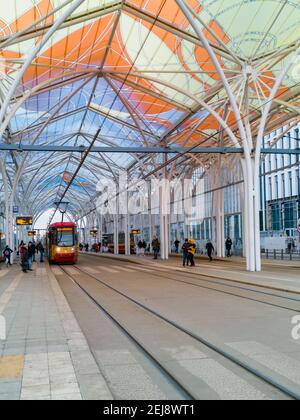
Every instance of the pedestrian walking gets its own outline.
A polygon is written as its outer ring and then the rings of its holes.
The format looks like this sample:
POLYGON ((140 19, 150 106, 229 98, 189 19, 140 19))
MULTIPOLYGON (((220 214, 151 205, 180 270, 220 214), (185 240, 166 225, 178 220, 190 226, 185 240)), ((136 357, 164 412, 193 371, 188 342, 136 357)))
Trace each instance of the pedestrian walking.
POLYGON ((185 239, 185 241, 182 247, 183 257, 183 266, 185 267, 186 265, 189 266, 190 259, 189 258, 189 240, 187 239, 185 239))
POLYGON ((35 241, 34 243, 33 241, 31 246, 32 248, 32 261, 35 262, 36 262, 36 253, 37 253, 35 241))
POLYGON ((88 252, 89 252, 89 244, 87 244, 89 243, 85 244, 85 251, 88 252))
POLYGON ((31 242, 29 242, 28 247, 28 269, 29 271, 33 271, 32 267, 33 265, 33 257, 35 254, 35 247, 33 243, 31 242))
POLYGON ((159 259, 158 258, 158 256, 160 249, 160 243, 157 237, 154 237, 152 241, 153 258, 155 260, 159 259))
POLYGON ((144 257, 146 252, 147 246, 147 244, 145 240, 144 239, 142 246, 142 256, 144 257))
POLYGON ((214 251, 214 247, 211 241, 209 239, 206 245, 207 254, 209 258, 210 262, 214 261, 213 260, 212 255, 214 251))
POLYGON ((142 255, 143 245, 143 243, 140 239, 137 244, 137 255, 138 257, 142 255))
POLYGON ((175 253, 178 254, 179 252, 179 250, 180 242, 177 238, 174 243, 175 247, 175 253))
POLYGON ((37 245, 37 249, 40 255, 40 263, 43 263, 44 261, 44 256, 45 250, 43 244, 41 242, 37 245))
POLYGON ((26 274, 29 268, 28 258, 28 249, 26 248, 26 244, 22 242, 20 246, 20 251, 21 263, 22 271, 26 274))
POLYGON ((228 235, 228 237, 225 244, 227 253, 227 257, 230 258, 232 255, 232 251, 231 253, 233 243, 230 237, 228 235))
POLYGON ((8 245, 7 245, 4 250, 3 253, 5 260, 6 266, 8 267, 12 265, 11 262, 11 255, 13 252, 8 245))

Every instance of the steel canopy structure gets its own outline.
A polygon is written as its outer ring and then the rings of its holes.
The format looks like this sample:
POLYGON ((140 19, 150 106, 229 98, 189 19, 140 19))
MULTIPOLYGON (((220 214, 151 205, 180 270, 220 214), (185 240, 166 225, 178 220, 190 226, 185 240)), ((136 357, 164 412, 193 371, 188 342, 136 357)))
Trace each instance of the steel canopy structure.
MULTIPOLYGON (((70 210, 75 218, 84 215, 87 201, 93 203, 98 180, 102 177, 115 177, 119 170, 126 170, 131 175, 152 173, 161 177, 162 149, 175 147, 167 176, 173 178, 183 155, 173 158, 179 147, 188 149, 187 159, 182 164, 182 176, 201 165, 216 180, 223 166, 232 171, 240 165, 244 179, 244 216, 245 250, 248 271, 261 270, 259 219, 259 169, 264 135, 279 127, 296 124, 299 119, 300 95, 300 31, 300 5, 298 1, 274 0, 120 0, 12 0, 0 6, 0 124, 2 199, 6 204, 7 236, 12 244, 12 206, 17 203, 36 218, 64 196, 71 204, 70 210), (67 148, 100 149, 87 155, 83 161, 80 151, 67 148), (193 153, 193 149, 205 148, 206 153, 193 153), (233 153, 232 149, 242 149, 243 153, 233 153), (68 184, 76 174, 75 182, 68 184)), ((218 211, 216 222, 220 253, 224 221, 222 203, 224 199, 221 189, 215 196, 218 211)), ((167 228, 162 228, 162 257, 167 259, 167 228)))

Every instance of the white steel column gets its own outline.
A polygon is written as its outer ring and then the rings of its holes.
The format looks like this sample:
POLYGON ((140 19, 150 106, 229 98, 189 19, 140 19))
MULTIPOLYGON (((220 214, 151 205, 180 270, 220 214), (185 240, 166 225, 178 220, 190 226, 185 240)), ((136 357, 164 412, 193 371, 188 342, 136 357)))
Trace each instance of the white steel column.
MULTIPOLYGON (((247 241, 249 245, 247 255, 247 269, 250 271, 256 271, 256 261, 255 257, 256 253, 255 244, 255 220, 254 197, 254 186, 253 167, 251 158, 253 146, 252 140, 243 123, 242 115, 238 103, 223 69, 217 57, 209 43, 202 28, 204 27, 202 22, 199 27, 199 20, 196 13, 194 11, 184 0, 176 0, 176 2, 186 17, 205 48, 213 63, 215 68, 219 75, 229 100, 233 112, 235 116, 240 136, 244 150, 244 161, 243 168, 245 180, 245 190, 247 190, 247 194, 245 196, 245 208, 247 208, 247 219, 245 222, 247 225, 247 241)), ((236 145, 237 138, 233 135, 233 143, 236 145)))
POLYGON ((169 225, 168 218, 169 220, 168 207, 168 199, 165 182, 164 184, 160 186, 160 231, 161 255, 161 259, 164 260, 168 260, 169 258, 169 225))
POLYGON ((119 254, 119 227, 118 222, 119 224, 119 218, 118 214, 116 215, 114 215, 114 250, 114 254, 117 255, 119 254))
POLYGON ((125 226, 124 225, 125 235, 125 254, 126 256, 130 256, 131 254, 131 246, 130 241, 131 243, 130 236, 130 218, 128 212, 127 212, 125 216, 125 222, 124 220, 125 226))
POLYGON ((216 242, 217 254, 220 258, 225 257, 225 229, 224 206, 224 192, 223 190, 219 190, 214 193, 215 197, 215 201, 214 205, 216 209, 215 208, 216 226, 216 242))

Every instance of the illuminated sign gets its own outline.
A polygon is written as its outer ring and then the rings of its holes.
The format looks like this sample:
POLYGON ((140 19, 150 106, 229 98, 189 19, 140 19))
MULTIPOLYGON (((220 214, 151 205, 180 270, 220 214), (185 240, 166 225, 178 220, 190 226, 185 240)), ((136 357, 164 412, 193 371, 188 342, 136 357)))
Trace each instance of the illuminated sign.
POLYGON ((17 226, 31 226, 33 223, 33 217, 18 217, 17 216, 16 221, 17 226))
POLYGON ((140 235, 141 233, 141 231, 137 229, 133 230, 130 232, 134 235, 140 235))
POLYGON ((98 230, 96 229, 94 229, 90 231, 90 235, 96 237, 98 233, 98 230))
POLYGON ((28 236, 31 237, 36 236, 36 233, 38 232, 34 231, 28 231, 28 236))

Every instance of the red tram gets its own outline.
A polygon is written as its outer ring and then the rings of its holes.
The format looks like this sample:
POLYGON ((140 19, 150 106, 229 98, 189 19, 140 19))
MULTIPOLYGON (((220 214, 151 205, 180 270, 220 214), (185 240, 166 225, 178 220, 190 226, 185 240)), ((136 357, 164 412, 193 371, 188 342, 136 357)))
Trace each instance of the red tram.
POLYGON ((49 262, 52 264, 58 263, 59 264, 76 264, 78 259, 78 239, 77 228, 76 224, 68 222, 61 223, 57 223, 53 224, 49 227, 48 236, 48 248, 49 262))

